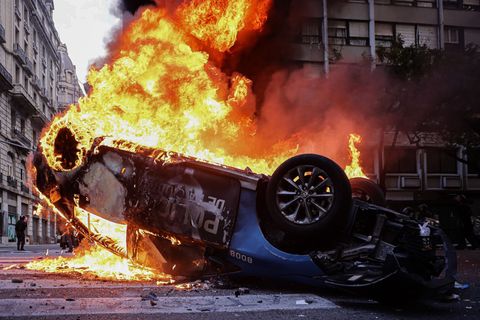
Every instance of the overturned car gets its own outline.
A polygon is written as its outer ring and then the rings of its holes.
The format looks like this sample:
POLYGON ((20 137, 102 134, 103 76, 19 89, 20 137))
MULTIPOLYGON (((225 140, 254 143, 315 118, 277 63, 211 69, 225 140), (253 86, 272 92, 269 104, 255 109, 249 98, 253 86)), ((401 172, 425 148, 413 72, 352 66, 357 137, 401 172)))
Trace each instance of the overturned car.
POLYGON ((138 148, 134 153, 106 143, 99 137, 78 166, 74 166, 75 154, 71 149, 58 147, 58 156, 63 162, 63 170, 53 170, 44 155, 38 151, 33 161, 36 172, 36 187, 72 225, 85 235, 115 253, 129 258, 137 263, 172 275, 196 277, 221 273, 265 277, 316 286, 328 286, 347 289, 370 289, 379 288, 394 281, 408 287, 417 286, 436 292, 443 292, 453 287, 456 264, 455 253, 441 229, 411 220, 406 216, 368 202, 353 199, 351 185, 343 170, 330 159, 314 154, 305 154, 291 158, 278 167, 271 177, 243 170, 205 162, 178 154, 154 149, 138 148), (119 230, 120 237, 113 236, 114 232, 119 230))

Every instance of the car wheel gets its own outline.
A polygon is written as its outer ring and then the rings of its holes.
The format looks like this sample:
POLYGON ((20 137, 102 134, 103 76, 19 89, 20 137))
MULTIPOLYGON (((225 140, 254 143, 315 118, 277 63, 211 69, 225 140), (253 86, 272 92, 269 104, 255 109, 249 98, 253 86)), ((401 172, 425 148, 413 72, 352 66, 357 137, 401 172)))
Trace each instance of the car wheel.
POLYGON ((333 161, 323 156, 312 154, 305 154, 292 157, 279 166, 273 174, 268 184, 266 196, 267 208, 270 216, 276 226, 290 236, 309 241, 315 240, 316 246, 320 243, 329 246, 336 243, 350 224, 352 217, 351 206, 352 200, 350 184, 343 170, 333 161))
POLYGON ((358 177, 350 179, 350 181, 352 192, 352 197, 360 200, 380 206, 385 206, 386 202, 385 196, 383 190, 373 181, 369 179, 365 178, 358 177))

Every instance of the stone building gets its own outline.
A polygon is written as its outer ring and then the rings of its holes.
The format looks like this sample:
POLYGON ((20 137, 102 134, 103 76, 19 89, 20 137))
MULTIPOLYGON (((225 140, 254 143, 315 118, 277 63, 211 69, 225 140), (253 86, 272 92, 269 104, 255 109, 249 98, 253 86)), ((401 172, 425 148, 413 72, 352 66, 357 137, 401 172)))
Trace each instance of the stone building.
POLYGON ((67 105, 67 99, 71 97, 73 102, 79 96, 74 94, 70 96, 69 91, 71 87, 77 90, 73 85, 75 68, 68 57, 65 46, 61 43, 52 18, 54 7, 54 0, 1 0, 0 5, 0 200, 1 204, 0 219, 0 239, 2 243, 15 241, 14 226, 20 215, 29 216, 27 238, 30 243, 48 243, 56 240, 56 220, 52 214, 37 214, 36 201, 28 184, 27 169, 27 157, 35 148, 42 129, 58 110, 59 105, 67 105), (70 74, 67 80, 66 74, 70 74))
POLYGON ((58 81, 58 111, 60 112, 73 103, 77 102, 83 95, 83 92, 79 84, 76 72, 76 68, 70 58, 68 54, 67 48, 65 44, 61 44, 58 49, 60 60, 60 71, 58 81))

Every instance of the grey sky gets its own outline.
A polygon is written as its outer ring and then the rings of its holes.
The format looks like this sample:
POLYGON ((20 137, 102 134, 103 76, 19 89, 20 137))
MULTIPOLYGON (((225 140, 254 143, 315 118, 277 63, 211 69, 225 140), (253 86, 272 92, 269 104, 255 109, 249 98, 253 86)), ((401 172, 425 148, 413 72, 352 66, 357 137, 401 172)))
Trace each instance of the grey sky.
POLYGON ((107 39, 113 27, 119 23, 119 19, 112 14, 110 9, 118 0, 55 0, 54 21, 62 41, 67 44, 69 55, 77 68, 77 72, 80 82, 85 82, 89 63, 99 57, 104 56, 105 52, 105 39, 107 39))

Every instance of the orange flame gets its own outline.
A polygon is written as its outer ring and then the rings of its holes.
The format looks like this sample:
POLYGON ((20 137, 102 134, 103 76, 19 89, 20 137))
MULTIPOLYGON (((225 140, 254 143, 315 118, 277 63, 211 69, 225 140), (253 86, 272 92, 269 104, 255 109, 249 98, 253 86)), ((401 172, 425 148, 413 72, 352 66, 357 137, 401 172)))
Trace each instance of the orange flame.
POLYGON ((60 171, 70 169, 62 166, 61 156, 54 147, 58 132, 63 128, 71 129, 78 143, 75 167, 81 165, 95 138, 102 136, 129 141, 128 150, 135 151, 139 145, 174 151, 207 161, 243 168, 247 166, 256 172, 269 173, 294 151, 293 147, 281 148, 273 145, 272 150, 254 147, 259 144, 254 139, 256 130, 253 118, 255 109, 250 80, 238 74, 233 75, 230 79, 211 63, 207 52, 197 51, 189 33, 205 32, 200 37, 214 47, 226 47, 231 45, 239 31, 254 23, 251 29, 260 28, 265 20, 270 1, 251 0, 247 1, 191 1, 179 7, 177 16, 194 19, 188 23, 184 21, 178 22, 167 16, 166 11, 158 8, 147 9, 129 26, 121 36, 111 62, 99 70, 92 69, 89 73, 88 80, 92 88, 90 95, 80 100, 77 106, 71 106, 66 113, 55 118, 48 129, 44 131, 40 143, 42 150, 51 168, 60 171), (208 19, 209 23, 197 25, 195 14, 200 19, 208 19), (257 13, 255 5, 260 3, 262 9, 257 13), (252 22, 244 22, 253 16, 252 22), (207 17, 215 17, 211 22, 207 17), (222 45, 215 44, 217 39, 222 45))
MULTIPOLYGON (((240 32, 260 30, 266 20, 272 0, 241 0, 237 1, 217 0, 206 1, 190 0, 179 6, 172 19, 165 10, 158 8, 147 8, 127 27, 117 40, 110 62, 100 69, 91 69, 87 78, 92 91, 64 113, 55 117, 40 139, 41 150, 51 168, 58 171, 68 171, 82 165, 85 157, 97 137, 105 137, 103 144, 134 152, 146 146, 185 154, 205 161, 219 163, 241 168, 248 166, 257 172, 270 173, 286 158, 292 155, 297 149, 281 142, 273 145, 271 149, 258 147, 255 139, 256 127, 254 119, 255 101, 251 89, 251 81, 240 74, 225 75, 214 64, 208 53, 198 49, 199 45, 203 48, 224 52, 229 50, 236 42, 240 32), (57 147, 67 142, 59 140, 59 132, 66 128, 72 133, 76 141, 74 162, 66 166, 57 147)), ((108 279, 148 279, 153 277, 149 270, 134 270, 126 257, 126 226, 112 223, 83 210, 77 206, 75 210, 75 221, 67 221, 71 226, 80 225, 92 235, 101 236, 101 242, 110 244, 115 255, 98 247, 83 251, 71 259, 61 258, 53 260, 49 259, 27 266, 32 269, 57 272, 79 268, 108 279)), ((49 198, 40 194, 41 199, 58 214, 63 216, 53 205, 49 198)), ((169 239, 173 245, 180 245, 179 240, 173 237, 169 239)))
POLYGON ((146 268, 134 265, 127 259, 116 255, 99 246, 95 246, 91 247, 82 243, 81 247, 77 249, 75 255, 71 257, 46 258, 42 260, 28 263, 25 267, 28 269, 41 271, 49 273, 66 273, 64 274, 78 273, 88 278, 108 280, 148 281, 151 280, 156 280, 158 284, 163 284, 174 283, 171 276, 146 268))
POLYGON ((212 48, 221 52, 229 50, 236 42, 238 33, 243 30, 249 31, 253 31, 261 29, 267 18, 267 14, 272 2, 271 0, 255 0, 251 1, 241 0, 232 1, 228 0, 193 0, 182 5, 177 12, 183 26, 194 36, 212 48))
POLYGON ((360 152, 357 148, 356 144, 361 142, 361 136, 357 134, 349 134, 349 150, 351 158, 351 163, 344 168, 345 172, 349 179, 359 177, 367 178, 360 164, 360 152))

